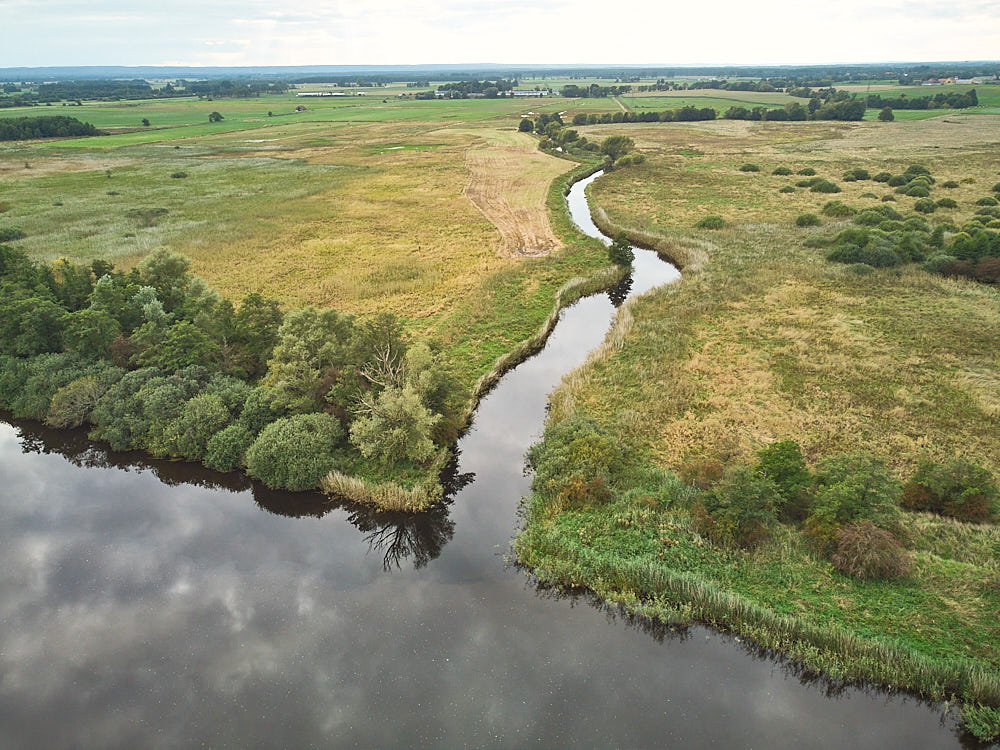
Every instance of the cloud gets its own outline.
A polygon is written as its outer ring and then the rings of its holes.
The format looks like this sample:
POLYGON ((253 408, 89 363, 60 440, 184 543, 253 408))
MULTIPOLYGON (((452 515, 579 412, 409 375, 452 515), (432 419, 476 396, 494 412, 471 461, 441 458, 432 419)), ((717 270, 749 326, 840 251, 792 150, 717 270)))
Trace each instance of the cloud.
POLYGON ((0 66, 187 63, 216 64, 224 50, 227 64, 258 65, 332 64, 506 63, 785 64, 891 60, 986 59, 996 56, 995 40, 1000 37, 1000 16, 990 0, 956 0, 950 3, 894 0, 788 3, 783 0, 764 0, 751 4, 735 0, 721 0, 711 5, 669 2, 654 5, 636 0, 621 0, 612 7, 594 0, 542 3, 526 0, 432 0, 418 5, 406 0, 364 2, 290 0, 279 7, 269 0, 178 0, 136 10, 136 3, 123 0, 58 0, 42 3, 31 0, 0 0, 0 22, 6 30, 0 66))

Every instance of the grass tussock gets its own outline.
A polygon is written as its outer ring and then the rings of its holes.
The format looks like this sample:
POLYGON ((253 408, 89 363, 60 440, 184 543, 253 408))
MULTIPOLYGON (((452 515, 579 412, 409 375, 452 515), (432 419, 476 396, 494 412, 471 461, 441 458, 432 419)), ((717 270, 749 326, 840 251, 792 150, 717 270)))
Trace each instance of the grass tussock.
POLYGON ((321 489, 328 494, 363 505, 372 506, 380 510, 413 513, 426 511, 441 499, 441 486, 434 481, 408 488, 394 482, 376 482, 334 471, 321 480, 321 489))

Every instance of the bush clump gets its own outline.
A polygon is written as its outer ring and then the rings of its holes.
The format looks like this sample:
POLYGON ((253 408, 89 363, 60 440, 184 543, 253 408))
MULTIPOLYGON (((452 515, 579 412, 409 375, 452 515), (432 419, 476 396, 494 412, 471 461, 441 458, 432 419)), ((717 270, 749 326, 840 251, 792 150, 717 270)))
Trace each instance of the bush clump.
POLYGON ((812 176, 816 175, 816 170, 810 167, 806 167, 797 171, 797 174, 805 176, 812 176))
POLYGON ((959 187, 959 182, 952 180, 941 182, 940 187, 944 188, 953 189, 959 187))
POLYGON ((335 451, 343 441, 343 429, 336 419, 324 413, 311 413, 282 418, 266 426, 254 441, 246 452, 247 473, 273 488, 301 491, 316 488, 321 478, 334 469, 337 464, 335 451))
POLYGON ((170 177, 173 179, 184 179, 188 177, 187 173, 183 171, 179 171, 171 173, 170 177))
POLYGON ((798 216, 795 221, 797 227, 808 227, 817 226, 821 223, 820 219, 816 214, 810 213, 805 213, 798 216))
POLYGON ((533 491, 560 505, 577 507, 605 501, 610 497, 609 487, 615 484, 626 466, 626 453, 624 448, 610 432, 588 417, 575 415, 556 424, 546 427, 542 441, 531 446, 526 457, 526 463, 535 473, 532 485, 533 491))
POLYGON ((911 558, 892 533, 867 520, 863 520, 845 525, 837 531, 834 538, 835 550, 831 556, 834 567, 844 574, 863 579, 897 579, 908 575, 912 567, 911 558))
POLYGON ((784 186, 778 190, 779 193, 792 193, 796 192, 796 187, 788 185, 790 186, 784 186))
POLYGON ((927 511, 965 521, 981 523, 999 515, 997 484, 987 470, 971 462, 961 459, 953 459, 939 463, 928 460, 919 462, 917 470, 903 488, 902 506, 910 510, 927 511))
POLYGON ((806 517, 812 478, 806 465, 799 444, 793 440, 788 439, 775 442, 757 452, 758 460, 756 471, 773 482, 780 497, 778 505, 779 515, 786 520, 801 521, 806 517))
POLYGON ((747 548, 755 547, 768 538, 770 526, 777 520, 776 509, 780 501, 780 493, 775 483, 763 474, 748 467, 738 467, 726 473, 720 482, 703 493, 701 500, 694 510, 695 527, 698 532, 720 546, 747 548))
POLYGON ((935 201, 929 198, 923 198, 916 201, 914 205, 914 210, 924 214, 929 214, 935 212, 937 205, 935 201))
POLYGON ((212 436, 207 445, 204 460, 204 464, 208 467, 219 471, 226 472, 234 470, 243 464, 245 454, 254 440, 255 436, 247 427, 238 423, 226 427, 212 436))
POLYGON ((772 171, 771 175, 783 176, 787 176, 792 174, 792 170, 790 168, 783 166, 779 166, 772 171))
POLYGON ((715 215, 709 215, 698 221, 695 225, 696 228, 716 230, 714 229, 720 229, 726 226, 726 221, 721 216, 715 215))
POLYGON ((841 188, 834 183, 824 179, 820 179, 813 183, 810 189, 811 192, 828 194, 841 192, 841 188))
POLYGON ((760 170, 759 165, 751 163, 746 163, 739 166, 739 171, 744 172, 759 172, 760 170))
POLYGON ((893 175, 887 182, 888 187, 897 187, 904 186, 909 182, 908 178, 902 175, 893 175))
POLYGON ((846 181, 859 181, 870 180, 871 176, 867 169, 860 168, 854 168, 844 173, 843 178, 846 181))
POLYGON ((880 172, 872 177, 872 180, 877 182, 884 183, 888 183, 892 178, 892 174, 888 172, 880 172))
POLYGON ((945 197, 937 200, 936 204, 938 208, 943 208, 952 209, 958 207, 958 203, 953 199, 949 197, 945 197))
POLYGON ((839 218, 854 216, 857 212, 855 208, 846 204, 839 200, 831 200, 824 205, 822 209, 823 214, 830 217, 839 218))
POLYGON ((24 231, 18 228, 6 227, 0 227, 0 242, 7 242, 16 241, 24 238, 26 235, 24 231))
POLYGON ((998 204, 997 199, 990 196, 986 196, 981 198, 976 201, 976 206, 997 206, 998 204))
POLYGON ((905 194, 910 197, 927 198, 930 194, 929 188, 922 184, 917 184, 907 188, 905 194))
POLYGON ((835 547, 837 532, 850 523, 867 520, 880 528, 892 530, 896 525, 899 514, 898 506, 902 491, 900 483, 894 478, 884 462, 873 455, 861 452, 850 454, 836 454, 825 459, 820 463, 814 476, 814 493, 808 517, 805 523, 805 531, 821 549, 829 552, 835 547))

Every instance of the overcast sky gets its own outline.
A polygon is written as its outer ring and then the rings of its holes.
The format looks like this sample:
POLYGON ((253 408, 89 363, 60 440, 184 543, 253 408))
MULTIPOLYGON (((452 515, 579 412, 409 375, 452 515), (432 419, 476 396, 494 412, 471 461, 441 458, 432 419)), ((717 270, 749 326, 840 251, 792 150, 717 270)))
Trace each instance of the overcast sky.
POLYGON ((159 0, 0 0, 0 67, 63 65, 272 65, 468 63, 802 64, 845 62, 997 59, 1000 55, 1000 0, 718 0, 711 2, 656 0, 421 0, 159 0))

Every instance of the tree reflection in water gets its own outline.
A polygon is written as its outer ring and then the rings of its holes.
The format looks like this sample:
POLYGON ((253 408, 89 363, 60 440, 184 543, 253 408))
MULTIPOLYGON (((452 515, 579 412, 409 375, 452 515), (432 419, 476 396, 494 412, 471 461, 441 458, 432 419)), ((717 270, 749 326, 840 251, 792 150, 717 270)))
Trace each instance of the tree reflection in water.
POLYGON ((371 551, 382 554, 384 570, 390 571, 401 566, 405 560, 412 558, 414 567, 420 569, 438 557, 455 532, 455 525, 449 514, 453 496, 473 480, 475 474, 458 472, 457 455, 441 475, 446 492, 445 500, 429 512, 414 514, 380 511, 314 492, 292 492, 273 490, 239 472, 221 473, 192 462, 157 459, 140 452, 114 452, 87 439, 87 430, 53 430, 35 422, 15 420, 2 413, 0 417, 16 427, 22 452, 61 455, 77 467, 88 468, 148 471, 161 482, 170 486, 185 484, 234 492, 251 492, 254 500, 260 508, 270 513, 291 518, 320 518, 336 510, 342 510, 350 523, 363 533, 371 551))
POLYGON ((633 277, 631 272, 624 276, 622 280, 612 287, 607 290, 607 294, 611 303, 615 308, 619 308, 626 300, 630 294, 633 283, 633 277))

